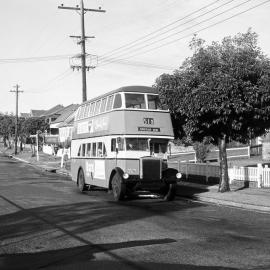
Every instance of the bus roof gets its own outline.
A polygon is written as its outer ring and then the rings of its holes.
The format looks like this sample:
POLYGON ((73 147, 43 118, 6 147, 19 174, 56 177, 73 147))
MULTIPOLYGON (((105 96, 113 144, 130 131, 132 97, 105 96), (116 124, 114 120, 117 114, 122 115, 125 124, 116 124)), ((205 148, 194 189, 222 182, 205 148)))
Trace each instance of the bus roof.
POLYGON ((123 92, 138 92, 143 93, 158 94, 158 92, 155 88, 146 86, 125 86, 111 91, 96 97, 88 100, 81 104, 82 105, 102 98, 116 93, 123 92))

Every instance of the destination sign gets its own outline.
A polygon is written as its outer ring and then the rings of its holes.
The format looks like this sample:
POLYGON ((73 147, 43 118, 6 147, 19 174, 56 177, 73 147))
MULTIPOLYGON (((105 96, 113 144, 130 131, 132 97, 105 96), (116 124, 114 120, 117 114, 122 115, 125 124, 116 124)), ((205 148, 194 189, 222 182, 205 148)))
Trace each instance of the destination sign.
POLYGON ((143 131, 146 132, 144 131, 151 132, 160 132, 160 128, 145 127, 138 127, 138 131, 143 131))

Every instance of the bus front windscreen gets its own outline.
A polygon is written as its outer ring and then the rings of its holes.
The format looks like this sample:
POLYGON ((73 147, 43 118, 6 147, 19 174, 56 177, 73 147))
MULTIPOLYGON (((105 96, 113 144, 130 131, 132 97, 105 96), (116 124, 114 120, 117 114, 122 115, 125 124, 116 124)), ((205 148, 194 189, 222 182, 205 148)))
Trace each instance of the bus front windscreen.
POLYGON ((129 151, 149 151, 148 140, 147 138, 126 138, 126 150, 129 151))
POLYGON ((126 150, 129 151, 144 151, 151 152, 151 154, 164 154, 167 152, 168 144, 168 140, 164 139, 157 139, 139 138, 126 138, 126 150), (149 148, 150 146, 150 150, 149 148))

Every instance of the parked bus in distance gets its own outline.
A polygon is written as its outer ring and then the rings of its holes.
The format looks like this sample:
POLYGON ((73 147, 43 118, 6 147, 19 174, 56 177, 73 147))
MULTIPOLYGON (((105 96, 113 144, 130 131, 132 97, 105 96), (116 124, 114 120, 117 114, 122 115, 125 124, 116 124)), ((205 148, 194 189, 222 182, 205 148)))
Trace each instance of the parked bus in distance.
POLYGON ((78 188, 82 192, 90 189, 94 186, 102 187, 112 191, 113 196, 116 201, 120 200, 141 190, 145 190, 157 193, 163 196, 164 200, 173 200, 176 188, 177 180, 181 178, 181 173, 167 166, 167 153, 169 141, 174 138, 172 125, 170 115, 167 109, 162 108, 157 91, 154 88, 142 86, 130 86, 123 87, 87 101, 81 104, 75 114, 74 127, 71 145, 71 170, 72 180, 77 183, 78 188))

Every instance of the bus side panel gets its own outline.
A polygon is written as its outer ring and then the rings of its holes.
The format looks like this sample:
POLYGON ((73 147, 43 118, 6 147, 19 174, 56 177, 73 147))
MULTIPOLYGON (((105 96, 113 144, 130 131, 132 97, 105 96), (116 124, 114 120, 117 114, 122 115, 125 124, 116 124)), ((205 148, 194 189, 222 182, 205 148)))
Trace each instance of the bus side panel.
POLYGON ((77 182, 77 178, 79 169, 80 167, 84 169, 83 166, 83 160, 81 159, 75 158, 71 158, 71 173, 72 181, 77 182))
POLYGON ((107 184, 105 170, 106 163, 104 159, 84 159, 85 175, 85 180, 86 184, 88 184, 96 186, 103 187, 107 188, 107 184))
POLYGON ((108 186, 109 186, 109 182, 110 176, 115 167, 121 168, 122 170, 130 175, 139 175, 139 160, 137 159, 107 159, 106 162, 106 177, 108 186))

